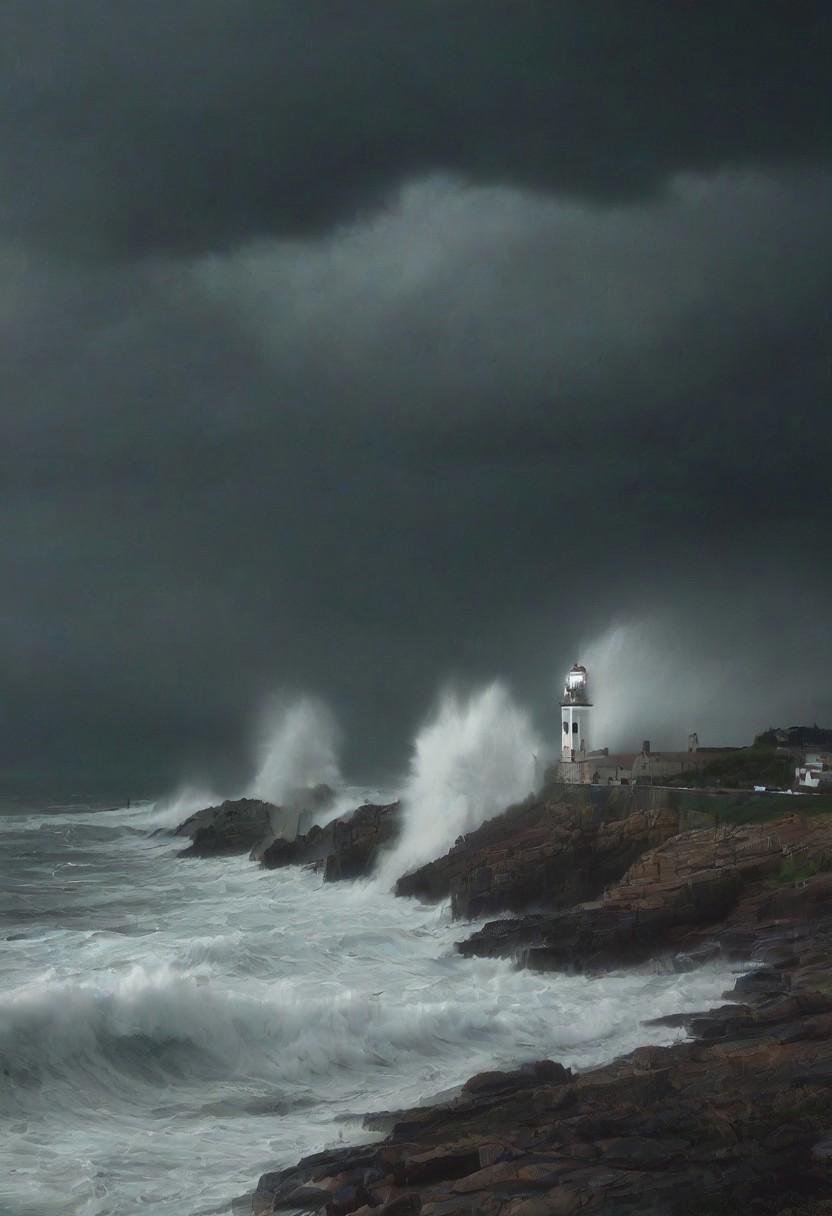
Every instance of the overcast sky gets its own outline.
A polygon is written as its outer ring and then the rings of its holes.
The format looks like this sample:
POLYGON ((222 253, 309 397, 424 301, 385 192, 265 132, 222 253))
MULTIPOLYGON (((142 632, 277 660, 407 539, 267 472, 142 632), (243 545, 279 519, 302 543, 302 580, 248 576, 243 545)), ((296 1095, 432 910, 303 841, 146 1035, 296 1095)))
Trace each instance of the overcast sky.
POLYGON ((702 742, 742 742, 774 722, 832 719, 830 612, 830 314, 832 6, 822 0, 675 4, 654 0, 0 0, 0 763, 9 771, 142 771, 150 784, 180 770, 241 759, 263 700, 280 689, 311 691, 334 706, 354 772, 400 763, 440 684, 504 677, 545 732, 556 732, 563 668, 587 654, 616 686, 616 741, 684 746, 683 730, 697 726, 702 742), (633 684, 632 740, 625 695, 633 684))

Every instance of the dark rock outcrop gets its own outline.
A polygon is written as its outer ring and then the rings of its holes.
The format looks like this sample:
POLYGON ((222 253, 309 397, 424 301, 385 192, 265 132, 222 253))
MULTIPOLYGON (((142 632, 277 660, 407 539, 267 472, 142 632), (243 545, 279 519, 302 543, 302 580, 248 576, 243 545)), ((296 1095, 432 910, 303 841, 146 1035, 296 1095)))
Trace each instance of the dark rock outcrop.
MULTIPOLYGON (((832 860, 832 825, 825 819, 804 822, 799 816, 790 816, 770 824, 733 826, 685 833, 646 853, 596 902, 586 902, 553 914, 541 914, 491 922, 459 946, 463 955, 521 956, 529 966, 543 970, 598 970, 635 963, 664 951, 700 960, 710 947, 736 957, 748 957, 748 941, 754 940, 761 916, 770 917, 795 902, 777 881, 782 870, 802 866, 812 871, 832 860)), ((830 880, 821 874, 819 891, 824 891, 830 880)))
POLYGON ((252 850, 252 860, 257 860, 264 868, 273 869, 294 865, 311 865, 325 862, 333 846, 334 825, 330 824, 325 827, 312 826, 307 833, 298 835, 294 839, 274 838, 259 848, 252 850))
POLYGON ((324 877, 326 882, 365 877, 371 873, 382 849, 392 845, 397 838, 401 828, 401 804, 397 801, 384 806, 368 804, 359 808, 346 818, 337 820, 333 823, 333 848, 326 861, 324 877))
POLYGON ((387 805, 366 804, 323 827, 313 827, 305 834, 291 841, 277 839, 263 850, 259 859, 265 868, 274 868, 289 865, 317 865, 323 867, 325 882, 367 877, 373 870, 380 851, 394 842, 400 829, 400 804, 395 802, 387 805))
POLYGON ((564 907, 596 897, 646 851, 679 832, 679 815, 672 807, 636 807, 634 789, 601 790, 602 797, 591 803, 583 788, 572 792, 558 788, 510 809, 459 840, 446 855, 397 880, 396 894, 436 901, 450 897, 454 917, 471 918, 507 911, 564 907))
POLYGON ((382 1144, 319 1154, 291 1169, 263 1175, 254 1196, 253 1210, 257 1215, 296 1208, 343 1216, 400 1211, 432 1216, 570 1216, 578 1212, 602 1216, 714 1216, 720 1213, 821 1213, 832 1186, 832 1157, 829 1146, 832 1123, 832 1042, 828 1036, 832 999, 808 993, 802 1009, 764 1007, 738 1016, 746 1031, 739 1037, 729 1017, 723 1038, 639 1049, 617 1063, 576 1076, 549 1061, 511 1073, 472 1078, 459 1097, 447 1103, 405 1112, 382 1144))
POLYGON ((261 800, 243 798, 236 800, 228 800, 217 806, 204 808, 192 815, 175 829, 174 835, 190 837, 192 844, 180 852, 179 857, 204 857, 247 852, 266 838, 272 837, 283 813, 282 809, 261 800))
POLYGON ((304 818, 317 814, 334 800, 335 792, 327 785, 321 785, 295 790, 287 797, 285 805, 279 806, 263 800, 247 798, 227 800, 220 805, 206 807, 194 813, 174 830, 174 835, 191 837, 192 844, 180 853, 180 857, 204 857, 249 851, 254 859, 259 860, 266 849, 273 843, 293 840, 304 818))
POLYGON ((286 797, 284 805, 278 809, 279 814, 272 817, 273 831, 258 842, 251 850, 250 856, 252 860, 261 862, 266 852, 272 845, 292 842, 305 830, 320 813, 324 811, 334 802, 336 795, 334 790, 326 784, 319 784, 315 786, 299 788, 290 792, 286 797))

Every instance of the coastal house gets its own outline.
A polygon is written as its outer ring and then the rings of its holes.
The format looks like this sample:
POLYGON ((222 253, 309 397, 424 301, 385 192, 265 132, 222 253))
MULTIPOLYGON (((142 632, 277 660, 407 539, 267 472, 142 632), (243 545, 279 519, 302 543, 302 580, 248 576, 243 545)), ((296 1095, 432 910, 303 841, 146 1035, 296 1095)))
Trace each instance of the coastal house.
POLYGON ((822 789, 832 790, 832 753, 816 751, 806 753, 801 764, 796 767, 795 772, 796 783, 799 789, 811 791, 818 791, 822 789))

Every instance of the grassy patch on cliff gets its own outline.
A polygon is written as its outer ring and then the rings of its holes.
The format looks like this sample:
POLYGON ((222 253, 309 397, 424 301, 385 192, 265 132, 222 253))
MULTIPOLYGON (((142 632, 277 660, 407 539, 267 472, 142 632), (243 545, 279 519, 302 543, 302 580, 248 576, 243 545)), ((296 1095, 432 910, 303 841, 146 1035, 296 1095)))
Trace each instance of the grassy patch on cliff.
POLYGON ((764 823, 792 814, 813 816, 832 813, 832 794, 803 795, 750 793, 738 791, 735 796, 703 793, 699 796, 693 791, 680 791, 682 809, 689 814, 693 812, 707 816, 715 825, 764 823))
POLYGON ((770 794, 761 794, 719 812, 721 822, 742 824, 767 822, 789 814, 814 815, 832 813, 832 795, 819 795, 797 796, 770 794))
POLYGON ((727 755, 716 758, 698 771, 689 771, 669 780, 666 784, 697 788, 753 789, 756 784, 781 789, 790 787, 794 776, 794 760, 788 755, 780 755, 775 748, 755 745, 751 747, 741 748, 727 755))
POLYGON ((832 869, 832 858, 825 854, 815 860, 796 855, 790 855, 784 859, 778 877, 781 883, 790 884, 804 882, 820 873, 825 873, 832 869))

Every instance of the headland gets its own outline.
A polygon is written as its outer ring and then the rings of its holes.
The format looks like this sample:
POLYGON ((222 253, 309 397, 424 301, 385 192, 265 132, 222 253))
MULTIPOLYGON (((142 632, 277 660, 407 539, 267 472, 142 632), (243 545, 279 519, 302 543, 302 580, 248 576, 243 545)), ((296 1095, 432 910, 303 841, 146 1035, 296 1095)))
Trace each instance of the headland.
MULTIPOLYGON (((458 945, 462 955, 507 956, 519 967, 594 975, 623 968, 691 969, 717 958, 736 962, 738 978, 718 1008, 664 1020, 678 1027, 679 1041, 670 1047, 644 1047, 604 1067, 575 1075, 556 1061, 530 1058, 514 1071, 480 1074, 450 1097, 409 1111, 367 1113, 367 1145, 321 1152, 289 1169, 266 1173, 235 1211, 309 1211, 334 1216, 477 1216, 563 1216, 578 1212, 606 1216, 721 1216, 735 1212, 808 1216, 832 1210, 832 796, 745 789, 690 789, 651 784, 601 785, 556 781, 460 838, 446 854, 399 878, 396 894, 426 901, 448 900, 459 921, 489 919, 458 945)), ((367 876, 402 828, 400 804, 361 807, 321 828, 280 836, 281 809, 245 800, 213 809, 178 830, 201 839, 211 852, 247 850, 263 866, 304 865, 316 868, 327 882, 367 876)))

